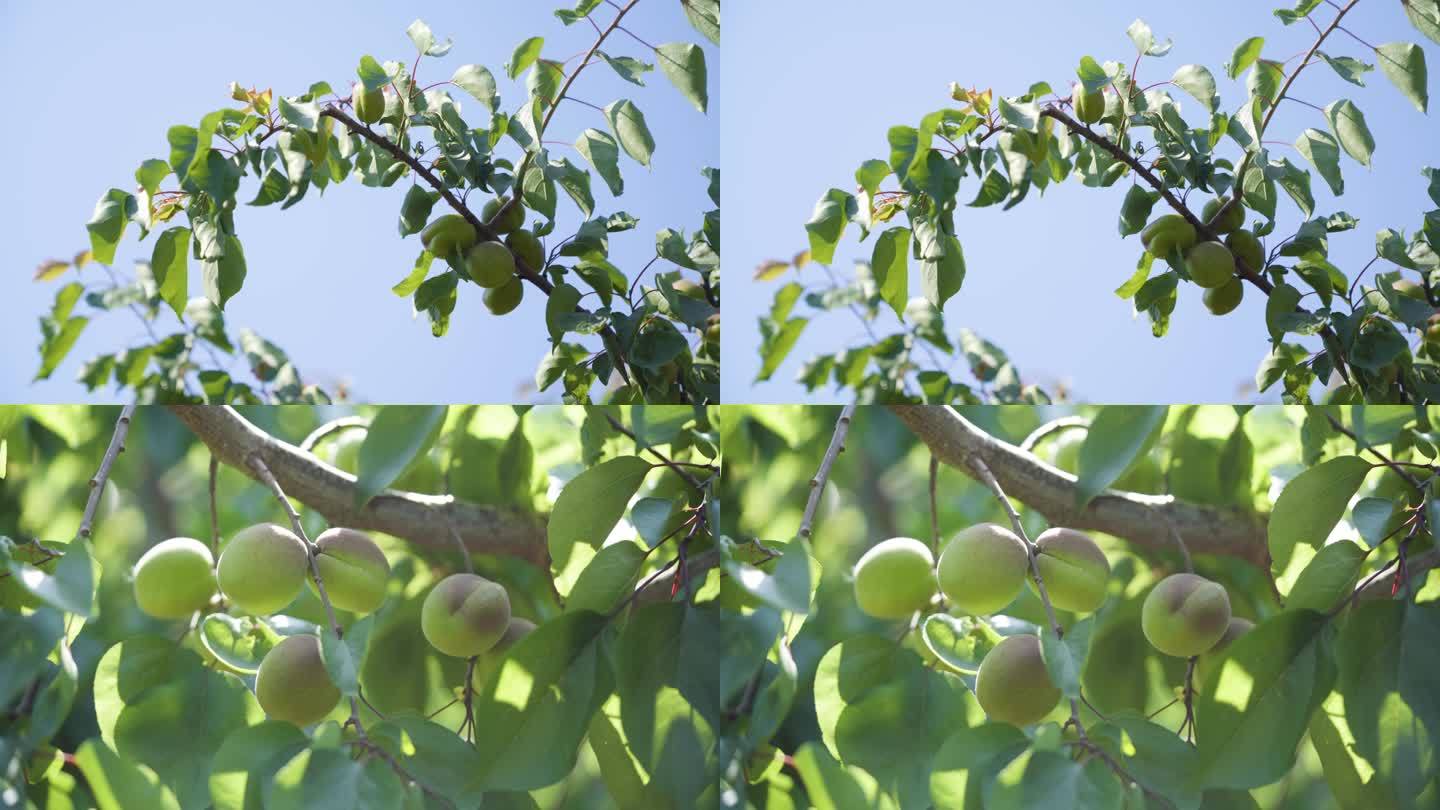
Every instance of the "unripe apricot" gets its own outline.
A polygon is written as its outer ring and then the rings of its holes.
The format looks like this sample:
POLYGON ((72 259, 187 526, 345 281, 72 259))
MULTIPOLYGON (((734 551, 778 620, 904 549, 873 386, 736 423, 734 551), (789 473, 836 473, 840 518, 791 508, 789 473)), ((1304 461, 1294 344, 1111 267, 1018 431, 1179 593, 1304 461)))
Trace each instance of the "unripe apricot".
POLYGON ((1097 90, 1090 92, 1086 92, 1083 84, 1077 84, 1072 91, 1072 105, 1078 119, 1087 125, 1096 123, 1103 117, 1105 110, 1105 101, 1103 91, 1097 90))
MULTIPOLYGON (((365 532, 339 527, 326 530, 315 539, 317 565, 331 603, 337 608, 363 615, 374 611, 384 601, 390 568, 388 561, 378 545, 365 532)), ((312 577, 307 580, 312 590, 319 594, 312 577)))
POLYGON ((464 252, 474 245, 478 239, 478 235, 473 226, 463 217, 457 214, 448 214, 439 217, 426 226, 421 234, 422 244, 435 256, 445 257, 464 252))
POLYGON ((1225 243, 1235 258, 1252 270, 1258 272, 1262 271, 1265 263, 1265 255, 1263 247, 1256 236, 1250 230, 1239 229, 1225 236, 1225 243))
POLYGON ((1036 561, 1052 604, 1057 608, 1078 613, 1088 613, 1094 611, 1104 602, 1110 567, 1108 560, 1097 544, 1087 534, 1072 529, 1056 527, 1044 531, 1035 541, 1037 554, 1036 561))
POLYGON ((485 241, 474 245, 466 255, 465 264, 468 275, 480 286, 488 288, 499 287, 514 277, 515 269, 514 259, 509 249, 499 242, 485 241))
POLYGON ((705 333, 705 338, 708 343, 717 345, 720 343, 721 331, 721 321, 719 313, 711 316, 707 319, 707 325, 705 333))
POLYGON ((512 616, 504 634, 492 648, 478 657, 472 679, 472 687, 478 690, 482 688, 494 672, 499 668, 510 648, 536 629, 536 625, 528 619, 512 616))
POLYGON ((1216 198, 1207 202, 1203 208, 1201 218, 1215 233, 1224 235, 1243 227, 1245 215, 1243 206, 1238 203, 1230 206, 1221 217, 1217 219, 1217 215, 1226 201, 1222 199, 1216 198))
POLYGON ((493 315, 505 315, 517 308, 523 297, 523 283, 518 276, 512 276, 509 280, 498 286, 486 290, 483 296, 484 305, 493 315))
POLYGON ((1217 242, 1203 242, 1193 246, 1184 256, 1192 280, 1198 285, 1205 288, 1215 288, 1223 285, 1235 275, 1235 265, 1233 257, 1225 246, 1217 242))
POLYGON ((383 89, 367 90, 365 84, 361 83, 355 85, 352 91, 352 105, 357 118, 364 124, 369 125, 376 123, 381 119, 385 111, 385 101, 383 89))
POLYGON ((1233 277, 1220 286, 1205 290, 1202 297, 1205 307, 1214 315, 1220 316, 1227 314, 1237 308, 1243 299, 1244 287, 1243 282, 1237 277, 1233 277))
POLYGON ((234 605, 247 612, 257 615, 268 615, 286 606, 298 596, 308 574, 308 551, 303 540, 288 530, 275 524, 265 523, 249 527, 236 534, 222 552, 218 566, 218 579, 221 590, 234 605))
POLYGON ((941 553, 938 568, 939 588, 955 606, 972 615, 990 614, 1008 605, 1020 592, 1028 574, 1028 552, 1023 541, 1008 529, 993 523, 981 523, 967 528, 956 534, 941 553))
POLYGON ((883 620, 906 618, 928 605, 935 592, 934 559, 928 547, 915 538, 897 537, 883 541, 866 551, 857 563, 854 572, 854 588, 857 604, 864 613, 883 620))
POLYGON ((1440 344, 1440 313, 1428 317, 1425 332, 1426 342, 1434 344, 1440 344))
POLYGON ((187 617, 206 606, 214 595, 216 587, 213 557, 208 547, 193 538, 178 537, 165 540, 146 551, 139 559, 134 570, 134 592, 137 604, 148 615, 163 619, 174 619, 187 617))
POLYGON ((521 204, 517 202, 499 220, 495 219, 504 201, 499 198, 495 198, 486 203, 482 210, 482 219, 491 229, 500 234, 507 234, 522 227, 524 223, 525 210, 521 204))
POLYGON ((474 574, 454 574, 439 582, 424 599, 421 619, 422 631, 431 645, 444 654, 462 658, 468 658, 489 651, 501 640, 510 625, 511 609, 508 595, 503 586, 474 574))
POLYGON ((1059 702, 1061 693, 1051 680, 1045 667, 1039 637, 1026 634, 1007 637, 986 654, 978 671, 975 693, 989 720, 1024 726, 1038 722, 1051 712, 1059 702))
POLYGON ((542 270, 545 263, 545 253, 539 240, 530 230, 518 229, 505 236, 505 243, 515 256, 519 257, 529 269, 538 271, 542 270))
POLYGON ((257 700, 269 718, 288 722, 301 727, 319 722, 334 709, 341 696, 325 668, 319 639, 313 635, 305 634, 287 637, 269 651, 261 662, 256 678, 255 688, 257 700))
POLYGON ((1178 213, 1160 216, 1145 227, 1141 234, 1142 243, 1153 256, 1164 258, 1168 256, 1173 249, 1184 251, 1194 245, 1197 237, 1194 226, 1178 213))
POLYGON ((1231 613, 1228 595, 1222 585, 1193 574, 1182 573, 1169 576, 1156 585, 1146 598, 1142 607, 1142 628, 1146 637, 1157 650, 1168 655, 1185 658, 1201 654, 1212 648, 1224 635, 1230 623, 1231 613))

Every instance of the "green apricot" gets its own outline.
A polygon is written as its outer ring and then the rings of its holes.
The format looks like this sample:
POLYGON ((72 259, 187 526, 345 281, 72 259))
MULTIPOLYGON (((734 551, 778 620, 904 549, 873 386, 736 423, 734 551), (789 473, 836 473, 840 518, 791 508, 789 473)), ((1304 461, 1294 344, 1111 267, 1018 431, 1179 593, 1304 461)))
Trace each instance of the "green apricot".
POLYGON ((463 217, 458 214, 446 214, 436 219, 426 226, 421 235, 422 243, 433 255, 444 257, 450 256, 455 253, 462 253, 474 245, 478 239, 478 235, 472 225, 463 217))
POLYGON ((1083 84, 1076 84, 1072 92, 1072 104, 1077 118, 1083 123, 1089 125, 1100 121, 1105 111, 1105 98, 1102 90, 1086 92, 1083 84))
POLYGON ((1008 636, 992 649, 981 662, 977 677, 975 693, 989 720, 1023 726, 1039 722, 1057 706, 1062 693, 1051 680, 1045 667, 1039 639, 1034 634, 1008 636))
POLYGON ((1428 317, 1425 332, 1425 341, 1432 344, 1440 344, 1440 313, 1428 317))
POLYGON ((522 280, 517 276, 513 276, 502 285, 485 290, 483 297, 484 306, 494 315, 505 315, 517 308, 523 297, 524 288, 522 280))
POLYGON ((1240 229, 1228 234, 1224 240, 1226 245, 1237 260, 1243 263, 1245 267, 1257 272, 1262 271, 1265 263, 1265 255, 1262 245, 1256 236, 1249 230, 1240 229))
POLYGON ((507 234, 521 228, 524 223, 525 209, 518 202, 505 213, 503 219, 496 219, 503 202, 500 198, 492 198, 482 209, 482 219, 491 229, 500 234, 507 234))
POLYGON ((1226 201, 1217 197, 1207 202, 1203 208, 1201 219, 1217 234, 1227 234, 1243 227, 1245 216, 1243 205, 1238 203, 1234 204, 1223 214, 1223 218, 1217 219, 1217 215, 1226 201))
POLYGON ((491 650, 503 638, 509 627, 512 612, 508 595, 501 585, 474 574, 454 574, 444 579, 432 589, 423 602, 421 619, 422 631, 431 645, 444 654, 461 658, 469 658, 491 650))
POLYGON ((719 345, 721 334, 721 321, 718 313, 708 318, 705 334, 706 341, 715 345, 719 345))
POLYGON ((537 271, 542 270, 545 263, 545 252, 539 240, 530 230, 518 229, 505 236, 505 243, 514 255, 518 257, 526 267, 537 271))
MULTIPOLYGON (((356 530, 336 527, 328 529, 316 538, 316 563, 326 588, 326 593, 335 607, 361 615, 373 612, 384 601, 390 566, 382 550, 367 534, 356 530)), ((312 578, 306 582, 319 595, 312 578)))
POLYGON ((1225 246, 1217 242, 1203 242, 1193 246, 1186 254, 1185 258, 1191 279, 1198 285, 1205 288, 1215 288, 1223 285, 1234 276, 1236 270, 1233 256, 1225 246))
POLYGON ((1147 596, 1142 607, 1142 631, 1153 646, 1164 654, 1184 658, 1199 655, 1212 648, 1224 635, 1230 623, 1231 611, 1228 595, 1222 585, 1193 574, 1181 573, 1164 578, 1147 596))
POLYGON ((235 535, 222 551, 218 566, 218 580, 222 593, 237 607, 254 615, 269 615, 286 606, 298 596, 307 578, 309 553, 304 542, 289 530, 275 524, 265 523, 248 527, 235 535))
POLYGON ((369 125, 376 123, 383 117, 385 110, 385 101, 383 89, 366 90, 365 85, 361 83, 355 85, 352 91, 352 105, 357 118, 364 124, 369 125))
POLYGON ((493 673, 499 669, 511 647, 536 629, 536 625, 528 619, 512 616, 503 636, 491 649, 480 655, 477 661, 471 683, 476 690, 482 689, 493 673))
POLYGON ((1227 314, 1237 308, 1243 298, 1244 286, 1240 278, 1232 277, 1220 286, 1204 290, 1203 301, 1206 308, 1213 314, 1219 316, 1227 314))
POLYGON ((1087 534, 1072 529, 1056 527, 1044 531, 1035 541, 1037 554, 1036 561, 1052 604, 1057 608, 1082 614, 1093 612, 1105 601, 1110 565, 1101 549, 1087 534))
POLYGON ((878 543, 863 554, 854 568, 854 591, 857 604, 864 613, 880 619, 905 619, 928 605, 935 592, 934 559, 928 547, 917 539, 897 536, 878 543))
POLYGON ((993 613, 1008 605, 1020 592, 1028 574, 1028 552, 1023 541, 1008 529, 993 523, 982 523, 967 528, 956 534, 942 551, 938 566, 938 580, 940 589, 955 606, 972 615, 983 615, 993 613))
POLYGON ((261 662, 256 678, 255 689, 257 700, 269 718, 288 722, 301 727, 316 723, 325 718, 339 702, 341 695, 325 668, 319 639, 314 634, 288 636, 269 651, 261 662))
POLYGON ((134 570, 134 592, 137 604, 143 612, 153 617, 164 619, 175 619, 187 617, 206 606, 215 594, 216 586, 213 557, 208 547, 200 541, 190 538, 178 537, 165 540, 146 551, 139 559, 134 570))
POLYGON ((515 276, 515 267, 514 258, 509 249, 499 242, 485 241, 477 244, 466 254, 465 263, 467 272, 472 279, 482 287, 491 288, 499 287, 515 276))
POLYGON ((1219 641, 1198 658, 1196 674, 1199 682, 1202 683, 1208 680, 1216 663, 1228 646, 1241 636, 1253 629, 1254 623, 1247 619, 1232 616, 1226 629, 1219 641))
POLYGON ((1182 216, 1178 214, 1170 214, 1159 217, 1147 225, 1141 233, 1142 244, 1155 257, 1166 258, 1174 248, 1183 252, 1194 245, 1197 237, 1194 226, 1182 216))

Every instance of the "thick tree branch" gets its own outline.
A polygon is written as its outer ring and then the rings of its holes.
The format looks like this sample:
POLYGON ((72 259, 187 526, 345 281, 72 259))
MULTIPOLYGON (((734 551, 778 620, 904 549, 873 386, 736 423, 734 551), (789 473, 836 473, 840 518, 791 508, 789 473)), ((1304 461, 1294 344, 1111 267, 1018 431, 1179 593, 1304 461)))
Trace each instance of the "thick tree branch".
POLYGON ((891 410, 941 461, 973 477, 978 477, 970 457, 979 458, 1005 490, 1057 525, 1106 533, 1152 550, 1170 550, 1176 545, 1171 526, 1191 552, 1236 556, 1261 566, 1267 565, 1266 517, 1241 510, 1191 504, 1169 496, 1156 496, 1110 490, 1095 497, 1083 510, 1076 507, 1077 478, 1014 446, 991 437, 951 408, 938 406, 890 406, 891 410))
POLYGON ((254 479, 261 481, 249 458, 258 456, 288 494, 323 515, 330 524, 385 533, 430 548, 449 550, 453 546, 452 525, 472 552, 517 556, 543 566, 547 564, 544 520, 517 510, 463 503, 450 496, 434 496, 388 490, 375 496, 363 508, 355 506, 356 478, 260 430, 228 406, 170 406, 170 410, 225 464, 254 479))

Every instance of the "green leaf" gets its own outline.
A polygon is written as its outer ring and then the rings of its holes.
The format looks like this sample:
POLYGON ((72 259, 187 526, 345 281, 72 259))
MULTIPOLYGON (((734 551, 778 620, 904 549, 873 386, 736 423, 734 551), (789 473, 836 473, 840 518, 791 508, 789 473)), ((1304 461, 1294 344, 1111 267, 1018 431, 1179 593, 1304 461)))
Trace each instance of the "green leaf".
POLYGON ((706 63, 704 52, 699 46, 689 43, 666 43, 657 47, 656 51, 658 63, 662 71, 671 82, 702 114, 706 112, 708 104, 706 63))
POLYGON ((720 45, 720 0, 687 0, 683 5, 688 19, 692 27, 715 45, 720 45))
POLYGON ((1147 224, 1154 206, 1158 199, 1158 193, 1151 191, 1136 183, 1130 187, 1123 202, 1119 219, 1119 235, 1124 237, 1141 232, 1147 224))
POLYGON ((404 791, 400 779, 391 765, 379 757, 353 759, 349 751, 339 748, 313 748, 303 750, 277 771, 265 788, 263 806, 268 810, 311 810, 318 807, 401 807, 404 791))
POLYGON ((624 185, 618 166, 619 147, 614 139, 607 133, 588 127, 580 135, 575 144, 577 150, 605 181, 612 195, 619 197, 623 194, 624 185))
POLYGON ((99 810, 125 810, 138 807, 153 808, 157 810, 180 810, 181 806, 172 792, 161 783, 153 771, 118 755, 99 739, 91 738, 82 743, 75 753, 76 765, 83 775, 99 810))
POLYGON ((1364 74, 1373 70, 1373 66, 1351 57, 1332 57, 1322 51, 1317 54, 1344 80, 1358 86, 1364 87, 1365 83, 1363 79, 1364 74))
POLYGON ((212 613, 205 616, 199 626, 197 636, 207 651, 227 667, 242 673, 252 674, 256 672, 264 656, 283 638, 264 622, 250 617, 237 617, 219 613, 212 613))
POLYGON ((925 298, 938 309, 961 289, 966 273, 966 268, 963 249, 958 239, 947 234, 943 236, 944 255, 937 259, 923 257, 921 265, 921 275, 922 287, 925 298))
POLYGON ((794 754, 795 769, 799 774, 814 810, 851 810, 856 807, 871 810, 900 810, 895 802, 865 770, 854 766, 845 766, 838 762, 818 743, 812 741, 803 744, 794 754))
POLYGON ((158 237, 152 254, 151 267, 161 297, 170 307, 183 322, 185 309, 188 303, 188 265, 191 231, 184 227, 175 227, 167 230, 158 237))
POLYGON ((400 236, 405 237, 423 231, 430 217, 434 205, 438 199, 438 194, 427 190, 418 184, 410 186, 402 203, 398 226, 400 236))
POLYGON ((1336 138, 1346 153, 1363 165, 1369 166, 1375 143, 1361 112, 1349 99, 1342 99, 1332 103, 1324 108, 1324 113, 1336 138))
POLYGON ((847 223, 854 217, 857 210, 857 202, 854 196, 839 189, 831 188, 817 203, 811 217, 805 226, 809 240, 811 259, 819 264, 828 265, 833 262, 835 249, 842 236, 847 223))
POLYGON ((620 145, 628 155, 642 165, 649 167, 655 144, 642 113, 632 102, 626 99, 620 99, 606 106, 603 111, 607 121, 620 145))
POLYGON ((1168 410, 1167 406, 1112 406, 1100 410, 1091 424, 1081 447, 1078 468, 1077 507, 1082 508, 1096 496, 1116 482, 1148 446, 1154 434, 1164 423, 1168 410))
POLYGON ((762 365, 755 379, 756 382, 768 380, 784 361, 808 323, 809 319, 797 317, 786 320, 772 331, 764 336, 760 350, 762 365))
POLYGON ((1285 602, 1285 610, 1310 610, 1327 613, 1335 608, 1341 601, 1349 596, 1358 582, 1367 552, 1357 544, 1347 541, 1338 541, 1323 546, 1302 571, 1287 595, 1285 602))
POLYGON ((569 613, 546 622, 515 644, 476 696, 474 709, 477 725, 486 731, 475 738, 480 767, 474 774, 488 790, 533 790, 558 782, 573 770, 584 735, 595 712, 611 693, 613 686, 610 664, 600 649, 600 635, 607 625, 605 617, 585 612, 569 613))
POLYGON ((575 9, 557 9, 554 14, 567 26, 587 17, 599 6, 602 0, 577 0, 575 9))
POLYGON ((1232 643, 1214 665, 1196 700, 1196 726, 1205 731, 1198 735, 1197 762, 1191 777, 1191 787, 1248 789, 1275 782, 1294 766, 1295 750, 1309 724, 1310 717, 1335 683, 1335 666, 1326 643, 1327 618, 1311 611, 1286 612, 1261 623, 1232 643))
POLYGON ((554 569, 559 570, 568 561, 574 544, 582 543, 596 549, 601 547, 624 513, 629 503, 652 468, 652 464, 637 456, 621 456, 601 463, 583 471, 564 486, 555 501, 547 528, 547 541, 554 569))
POLYGON ((1172 78, 1172 82, 1188 93, 1213 113, 1217 110, 1219 101, 1216 92, 1215 79, 1208 69, 1200 65, 1191 64, 1183 66, 1176 71, 1172 78))
POLYGON ((886 230, 877 239, 873 250, 871 267, 881 296, 892 308, 902 321, 908 300, 908 261, 910 246, 911 232, 908 228, 896 226, 886 230))
POLYGON ((812 560, 803 542, 795 541, 788 544, 770 572, 740 561, 724 560, 723 567, 734 583, 755 598, 778 610, 801 615, 809 614, 815 583, 812 577, 812 560))
POLYGON ((1339 196, 1344 193, 1344 185, 1339 166, 1339 145, 1328 133, 1311 128, 1302 132, 1295 144, 1297 150, 1317 171, 1325 180, 1334 195, 1339 196))
POLYGON ((359 450, 357 480, 354 503, 357 508, 364 506, 376 495, 391 485, 421 456, 427 453, 434 443, 444 423, 447 410, 447 406, 386 406, 381 408, 371 422, 359 450))
POLYGON ((1229 61, 1225 66, 1227 74, 1232 80, 1236 79, 1259 58, 1265 41, 1263 37, 1252 37, 1243 41, 1235 48, 1229 61))
POLYGON ((1052 627, 1045 627, 1041 634, 1042 656, 1051 680, 1066 697, 1079 699, 1081 692, 1081 674, 1087 658, 1094 625, 1093 617, 1087 617, 1067 629, 1063 638, 1057 638, 1052 627))
POLYGON ((118 189, 111 189, 98 201, 91 218, 86 227, 89 234, 92 258, 98 263, 106 265, 113 265, 116 250, 128 223, 138 210, 138 203, 133 195, 118 189))
POLYGON ((588 563, 567 595, 565 612, 588 611, 608 616, 635 587, 647 554, 638 544, 627 541, 621 541, 603 547, 588 563))
POLYGON ((490 71, 482 65, 470 64, 459 67, 453 75, 451 81, 480 102, 485 108, 488 115, 494 114, 498 100, 496 81, 490 71))
POLYGON ((357 68, 357 75, 366 89, 372 91, 381 89, 391 83, 391 77, 381 64, 371 55, 363 55, 357 68))
POLYGON ((1413 43, 1396 42, 1378 46, 1376 51, 1378 60, 1383 73, 1411 102, 1422 113, 1427 112, 1428 102, 1427 71, 1424 51, 1413 43))
POLYGON ((1272 570, 1279 572, 1284 570, 1298 542, 1319 549, 1343 515, 1350 501, 1366 478, 1371 468, 1370 463, 1357 456, 1342 456, 1325 461, 1303 472, 1288 483, 1277 498, 1267 529, 1269 547, 1272 558, 1272 570))
POLYGON ((62 611, 84 618, 91 617, 95 591, 94 564, 84 541, 71 542, 51 574, 36 567, 13 560, 9 561, 9 572, 19 586, 37 598, 62 611))
POLYGON ((276 771, 308 745, 310 739, 293 724, 282 721, 267 721, 257 725, 240 728, 229 735, 216 753, 212 763, 209 778, 210 795, 216 810, 250 810, 261 806, 264 789, 276 771))
POLYGON ((361 667, 374 621, 373 616, 368 616, 346 627, 343 638, 337 639, 333 632, 323 631, 319 635, 324 663, 330 678, 344 696, 354 697, 359 694, 359 682, 361 667))
POLYGON ((391 717, 378 724, 367 726, 367 732, 383 748, 419 783, 447 798, 457 808, 473 808, 479 806, 504 809, 516 807, 503 801, 503 794, 495 793, 484 796, 477 775, 483 764, 474 748, 450 729, 419 717, 399 715, 391 717))
POLYGON ((948 738, 935 755, 931 764, 930 795, 935 807, 962 810, 980 810, 983 806, 983 790, 1004 767, 1029 748, 1030 741, 1019 728, 1008 724, 987 722, 971 727, 958 729, 948 738))
POLYGON ((516 46, 509 61, 505 65, 506 74, 511 80, 515 79, 535 62, 539 56, 545 40, 541 37, 532 37, 523 41, 516 46))
POLYGON ((25 691, 35 679, 42 676, 50 667, 48 657, 65 635, 65 620, 59 612, 46 607, 41 607, 27 615, 0 610, 0 649, 5 650, 5 666, 0 668, 0 702, 9 705, 25 691))
POLYGON ((206 258, 202 260, 202 278, 206 297, 220 309, 242 288, 247 274, 247 268, 242 245, 237 237, 226 235, 224 254, 216 258, 206 258))

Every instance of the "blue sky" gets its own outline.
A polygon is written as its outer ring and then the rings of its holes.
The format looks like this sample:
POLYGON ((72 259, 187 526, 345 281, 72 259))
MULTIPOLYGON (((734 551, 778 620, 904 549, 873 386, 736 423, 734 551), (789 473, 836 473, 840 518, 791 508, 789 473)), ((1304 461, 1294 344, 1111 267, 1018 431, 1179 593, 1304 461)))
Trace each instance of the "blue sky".
MULTIPOLYGON (((1225 110, 1232 110, 1245 96, 1243 80, 1231 82, 1221 71, 1236 44, 1250 36, 1266 37, 1264 57, 1284 60, 1305 51, 1315 36, 1307 23, 1284 27, 1271 12, 1290 3, 1225 0, 1207 3, 1106 2, 960 3, 942 0, 890 0, 885 4, 806 1, 732 5, 727 20, 727 50, 722 86, 745 112, 722 120, 728 213, 725 268, 729 281, 723 394, 726 401, 795 401, 809 397, 793 377, 806 357, 865 342, 860 323, 843 310, 813 322, 773 381, 751 386, 760 365, 756 318, 765 313, 780 282, 752 283, 751 272, 763 259, 788 258, 806 246, 805 224, 817 199, 830 187, 852 190, 854 171, 864 159, 887 157, 886 130, 894 124, 916 125, 925 113, 951 105, 946 88, 953 81, 1013 97, 1041 79, 1068 88, 1082 56, 1130 62, 1136 53, 1124 30, 1137 17, 1145 18, 1160 39, 1174 38, 1173 52, 1141 63, 1141 82, 1165 81, 1183 64, 1199 62, 1215 72, 1225 110)), ((1254 399, 1253 376, 1266 348, 1262 295, 1250 287, 1238 313, 1217 319, 1203 309, 1197 288, 1184 284, 1170 334, 1158 341, 1113 291, 1131 274, 1141 250, 1138 238, 1120 239, 1115 224, 1127 181, 1102 191, 1067 182, 1010 210, 964 208, 956 218, 969 269, 963 290, 945 308, 947 331, 967 326, 1007 350, 1028 381, 1064 385, 1079 399, 1095 402, 1223 402, 1254 399)), ((1341 158, 1347 193, 1336 202, 1317 175, 1312 181, 1318 212, 1347 211, 1360 219, 1358 230, 1331 238, 1332 259, 1352 276, 1374 254, 1374 233, 1387 226, 1413 233, 1430 207, 1420 167, 1438 164, 1436 119, 1421 115, 1377 69, 1366 75, 1367 88, 1345 84, 1324 63, 1308 67, 1291 94, 1319 106, 1347 96, 1363 111, 1377 142, 1372 169, 1341 158)), ((1432 79, 1440 67, 1440 50, 1410 26, 1399 4, 1369 2, 1347 15, 1346 27, 1373 45, 1394 41, 1419 42, 1427 51, 1432 79)), ((1327 128, 1319 111, 1288 103, 1275 115, 1268 137, 1291 143, 1305 127, 1327 128)), ((873 242, 857 243, 850 228, 832 266, 847 274, 855 258, 868 258, 873 242)), ((1375 62, 1374 53, 1340 33, 1327 42, 1326 52, 1375 62)), ((1281 228, 1298 226, 1298 213, 1281 193, 1281 228)), ((1293 148, 1275 145, 1274 154, 1304 165, 1293 148)), ((1199 103, 1173 91, 1191 120, 1199 103)), ((972 200, 977 187, 971 177, 962 182, 961 199, 972 200)), ((813 399, 836 401, 834 389, 824 389, 813 399)), ((1329 20, 1329 6, 1321 6, 1316 19, 1329 20)))
MULTIPOLYGON (((32 284, 33 269, 47 258, 68 258, 89 245, 84 227, 99 197, 109 188, 132 189, 134 171, 144 159, 167 156, 166 130, 174 124, 196 125, 207 112, 227 106, 230 81, 295 96, 320 79, 348 89, 361 55, 412 62, 415 51, 404 30, 417 17, 457 44, 448 56, 421 63, 421 82, 445 80, 462 64, 482 63, 496 74, 507 110, 524 98, 524 83, 505 80, 502 67, 516 44, 532 34, 546 37, 545 58, 565 59, 588 48, 595 35, 588 24, 563 27, 552 11, 574 3, 437 0, 341 3, 254 2, 226 9, 169 2, 137 6, 60 0, 0 3, 0 64, 8 75, 27 77, 12 96, 7 126, 0 128, 0 152, 8 156, 9 193, 0 197, 0 239, 6 260, 0 290, 6 313, 0 321, 0 401, 76 401, 93 399, 74 379, 85 359, 145 340, 141 323, 124 310, 94 320, 50 381, 30 384, 38 365, 38 317, 49 308, 58 283, 32 284)), ((410 302, 391 294, 390 287, 407 275, 419 250, 418 238, 400 239, 395 226, 408 179, 388 189, 364 188, 354 178, 320 196, 313 190, 292 209, 241 207, 236 216, 250 271, 244 289, 226 308, 231 331, 246 325, 286 349, 306 377, 332 388, 342 380, 362 400, 387 402, 530 400, 535 368, 547 348, 542 294, 530 287, 519 312, 497 319, 482 309, 478 287, 463 285, 449 335, 435 340, 424 317, 412 320, 410 302)), ((651 170, 622 157, 626 194, 614 201, 598 177, 592 178, 599 213, 625 210, 640 219, 638 230, 611 238, 612 260, 632 272, 654 255, 654 232, 666 226, 693 232, 710 203, 700 169, 719 164, 719 52, 691 28, 675 4, 650 1, 632 11, 625 26, 653 45, 677 41, 704 42, 711 79, 708 117, 695 110, 656 69, 642 88, 625 83, 601 63, 587 68, 572 94, 600 106, 620 97, 631 98, 644 112, 657 144, 651 170)), ((566 103, 546 133, 569 144, 584 127, 607 128, 599 111, 566 103)), ((116 257, 117 270, 149 258, 154 242, 136 243, 132 226, 116 257)), ((608 52, 655 61, 650 51, 622 34, 607 43, 608 52)), ((474 126, 483 110, 461 90, 453 91, 474 126)), ((561 223, 579 224, 563 194, 561 223)), ((573 148, 552 146, 553 151, 583 165, 573 148)), ((256 194, 252 177, 239 193, 246 202, 256 194)), ((202 289, 192 261, 191 294, 202 289)), ((609 20, 613 10, 602 5, 598 19, 609 20)))

